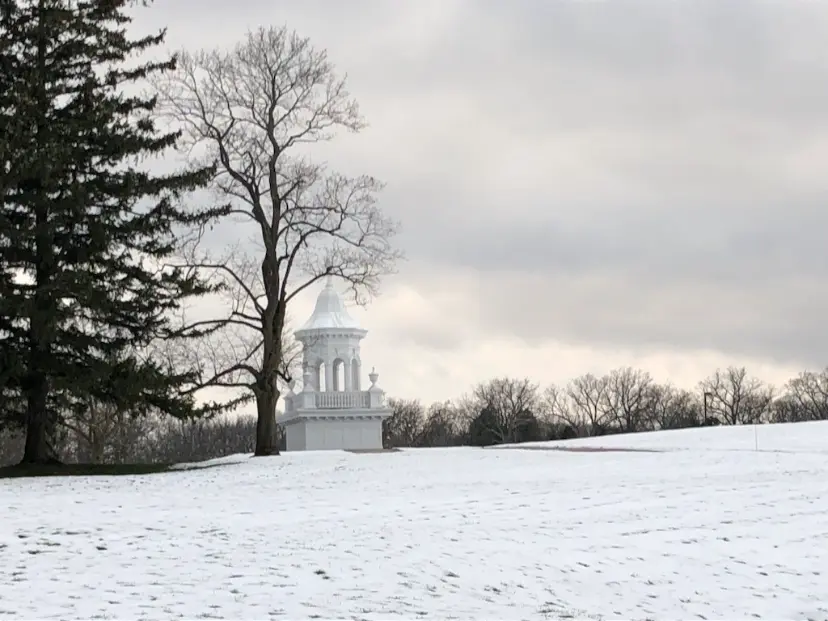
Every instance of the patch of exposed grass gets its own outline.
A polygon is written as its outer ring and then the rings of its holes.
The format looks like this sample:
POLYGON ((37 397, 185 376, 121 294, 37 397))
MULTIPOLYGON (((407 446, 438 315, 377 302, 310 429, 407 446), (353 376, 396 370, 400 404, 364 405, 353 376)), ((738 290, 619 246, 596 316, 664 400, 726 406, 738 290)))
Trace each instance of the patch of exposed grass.
POLYGON ((0 468, 0 479, 7 478, 58 476, 130 476, 152 474, 170 471, 171 464, 49 464, 43 465, 26 464, 9 466, 0 468))
POLYGON ((173 463, 135 464, 43 464, 34 465, 30 464, 0 467, 0 479, 9 478, 33 477, 92 476, 133 476, 154 474, 168 472, 185 472, 195 470, 204 470, 232 465, 234 462, 203 465, 198 462, 191 462, 189 466, 183 467, 173 463))

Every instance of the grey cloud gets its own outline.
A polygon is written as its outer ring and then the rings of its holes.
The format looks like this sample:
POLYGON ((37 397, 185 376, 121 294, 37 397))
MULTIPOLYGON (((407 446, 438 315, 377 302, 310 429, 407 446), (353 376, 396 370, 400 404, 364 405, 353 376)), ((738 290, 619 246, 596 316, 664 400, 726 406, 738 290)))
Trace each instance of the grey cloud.
MULTIPOLYGON (((828 343, 822 326, 828 307, 828 252, 823 241, 828 222, 828 185, 813 158, 828 158, 828 62, 823 43, 828 33, 824 10, 817 5, 704 3, 693 20, 696 3, 649 3, 644 14, 628 11, 628 3, 544 3, 533 18, 502 3, 497 23, 515 28, 507 63, 521 77, 522 57, 535 74, 558 76, 558 84, 523 81, 499 74, 489 76, 491 107, 507 125, 515 123, 503 101, 536 95, 522 124, 536 135, 526 137, 527 146, 543 134, 616 135, 620 140, 607 151, 608 140, 573 155, 594 158, 594 192, 582 189, 555 200, 569 180, 551 174, 534 188, 533 208, 522 207, 517 217, 509 204, 491 205, 479 187, 491 184, 471 170, 423 191, 431 180, 412 181, 405 191, 431 207, 413 226, 408 240, 424 260, 476 269, 489 275, 477 300, 497 330, 521 335, 530 342, 542 338, 619 346, 649 345, 677 349, 714 348, 730 353, 821 366, 828 343), (642 192, 610 197, 600 191, 601 182, 614 176, 637 181, 642 192)), ((393 199, 410 204, 410 214, 425 213, 400 191, 393 199)), ((481 86, 475 95, 486 102, 486 88, 481 86)), ((461 165, 446 166, 455 174, 461 165)))
MULTIPOLYGON (((632 206, 612 212, 512 223, 505 219, 495 223, 469 218, 461 227, 439 227, 422 222, 415 232, 425 240, 417 257, 434 262, 432 275, 451 266, 475 270, 486 288, 473 290, 472 299, 482 309, 488 330, 524 337, 528 343, 545 340, 559 340, 592 345, 665 347, 678 350, 718 349, 732 355, 760 357, 809 366, 824 366, 828 337, 823 327, 828 311, 828 256, 824 240, 828 222, 825 200, 813 199, 792 210, 784 203, 735 215, 724 208, 720 215, 713 209, 677 209, 653 213, 639 212, 632 206)), ((424 293, 444 286, 439 278, 417 282, 424 293)))
MULTIPOLYGON (((240 26, 242 6, 261 23, 287 23, 311 34, 345 72, 375 127, 358 140, 344 141, 324 152, 327 160, 357 165, 389 181, 383 201, 404 224, 403 244, 412 262, 398 278, 411 280, 423 294, 447 285, 444 275, 471 273, 470 303, 483 309, 480 333, 517 334, 531 342, 544 339, 622 347, 707 348, 805 365, 824 365, 828 334, 822 327, 828 308, 828 251, 823 241, 828 221, 828 76, 828 4, 772 1, 578 2, 471 0, 449 4, 448 16, 419 37, 397 41, 385 31, 406 26, 388 2, 238 2, 235 8, 216 2, 181 0, 156 13, 191 17, 195 6, 215 29, 219 14, 240 26), (460 112, 444 109, 449 100, 462 107, 460 112)), ((409 336, 428 346, 455 345, 457 337, 416 325, 409 336)), ((180 45, 211 45, 208 37, 180 45)))
MULTIPOLYGON (((825 232, 828 228, 828 210, 820 209, 825 203, 815 202, 812 210, 801 209, 797 218, 785 217, 786 205, 779 203, 777 212, 745 212, 733 222, 725 220, 713 210, 664 210, 659 213, 640 213, 632 206, 621 213, 591 214, 589 218, 547 218, 524 223, 470 221, 464 224, 463 236, 444 229, 429 232, 423 222, 418 233, 428 237, 430 255, 446 262, 492 270, 502 269, 535 272, 585 273, 599 271, 645 272, 649 282, 663 282, 698 277, 727 287, 761 278, 783 279, 790 276, 820 278, 828 269, 828 258, 824 244, 825 232)), ((724 219, 730 214, 723 209, 724 219)))
POLYGON ((468 336, 457 331, 446 325, 426 325, 422 322, 415 321, 405 325, 405 331, 400 333, 398 344, 402 343, 436 351, 450 351, 463 345, 468 341, 468 336))
MULTIPOLYGON (((586 274, 557 273, 531 274, 513 271, 478 272, 465 278, 471 284, 469 298, 481 320, 477 336, 464 334, 466 342, 502 335, 523 339, 528 347, 557 342, 609 349, 628 349, 640 352, 714 350, 738 357, 749 357, 812 368, 823 367, 828 338, 821 329, 828 306, 828 299, 816 281, 766 279, 749 287, 722 287, 706 283, 704 276, 665 283, 651 283, 639 273, 631 275, 610 269, 586 274)), ((438 292, 444 287, 457 287, 457 282, 442 279, 440 266, 419 265, 406 274, 424 292, 438 292), (413 273, 426 271, 421 280, 413 273)), ((462 316, 464 308, 445 308, 445 317, 462 316)))

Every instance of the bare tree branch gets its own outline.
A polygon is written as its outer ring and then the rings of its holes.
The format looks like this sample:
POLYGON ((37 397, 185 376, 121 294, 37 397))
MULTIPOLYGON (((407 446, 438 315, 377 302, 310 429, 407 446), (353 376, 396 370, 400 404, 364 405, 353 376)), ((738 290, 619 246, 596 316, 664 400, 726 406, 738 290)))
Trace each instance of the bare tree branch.
POLYGON ((828 368, 818 373, 809 371, 800 373, 797 377, 789 381, 786 387, 785 397, 792 406, 798 420, 828 420, 828 368))
POLYGON ((730 367, 723 371, 718 369, 712 376, 700 383, 700 388, 711 395, 711 413, 718 417, 721 422, 729 425, 762 423, 771 413, 774 395, 773 388, 764 384, 756 378, 750 377, 744 367, 730 367))
POLYGON ((608 388, 608 379, 604 377, 599 378, 592 374, 586 374, 571 381, 567 387, 566 392, 570 404, 569 411, 574 420, 579 421, 583 428, 583 432, 589 435, 602 435, 607 432, 612 418, 606 407, 606 395, 608 388))
POLYGON ((498 443, 505 443, 522 441, 527 427, 537 423, 535 415, 540 405, 537 385, 527 379, 498 378, 478 385, 473 392, 476 425, 484 425, 486 434, 498 443), (486 416, 480 415, 485 410, 486 416))
POLYGON ((628 367, 612 371, 605 379, 606 389, 603 393, 604 405, 605 410, 620 432, 627 433, 652 429, 655 397, 655 385, 649 373, 628 367))
POLYGON ((326 53, 286 28, 258 28, 231 50, 180 52, 177 69, 154 82, 163 114, 182 130, 188 157, 195 163, 218 164, 212 190, 231 202, 232 217, 256 233, 255 251, 236 245, 218 259, 199 242, 185 264, 221 281, 229 310, 218 317, 181 323, 181 335, 205 337, 208 344, 190 362, 197 365, 199 356, 214 357, 213 368, 203 374, 205 387, 230 384, 248 387, 256 397, 259 416, 256 454, 271 454, 273 417, 283 382, 289 382, 291 354, 285 332, 288 304, 324 276, 331 275, 347 283, 357 303, 364 303, 377 292, 381 277, 392 272, 401 254, 390 244, 398 226, 381 211, 376 198, 383 185, 371 176, 347 177, 309 159, 306 146, 332 139, 339 130, 358 132, 366 125, 343 77, 338 76, 326 53), (219 331, 230 334, 217 346, 219 331), (247 384, 238 376, 248 374, 247 384))

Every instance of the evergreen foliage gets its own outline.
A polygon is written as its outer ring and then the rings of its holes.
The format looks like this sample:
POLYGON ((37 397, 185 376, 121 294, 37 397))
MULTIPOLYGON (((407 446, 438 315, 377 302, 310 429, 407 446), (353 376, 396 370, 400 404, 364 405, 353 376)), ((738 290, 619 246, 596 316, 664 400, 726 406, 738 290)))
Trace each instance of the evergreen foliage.
POLYGON ((155 345, 169 333, 169 317, 186 299, 210 293, 211 287, 190 270, 164 266, 177 250, 178 236, 188 227, 200 226, 227 212, 224 207, 188 208, 182 199, 207 183, 214 171, 208 168, 155 175, 145 163, 176 145, 178 133, 159 131, 152 120, 156 99, 139 94, 143 80, 174 68, 175 60, 143 61, 140 55, 162 44, 164 32, 132 40, 127 34, 129 0, 0 0, 0 329, 0 422, 21 424, 27 433, 24 463, 47 463, 54 460, 48 437, 62 417, 92 400, 139 414, 156 411, 183 418, 208 413, 220 406, 197 407, 188 386, 194 379, 158 357, 155 345))

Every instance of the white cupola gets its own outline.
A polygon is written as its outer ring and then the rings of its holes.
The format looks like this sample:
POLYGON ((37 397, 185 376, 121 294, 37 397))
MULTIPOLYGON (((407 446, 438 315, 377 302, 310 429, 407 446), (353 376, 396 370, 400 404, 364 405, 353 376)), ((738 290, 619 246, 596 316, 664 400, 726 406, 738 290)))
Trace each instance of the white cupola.
POLYGON ((360 341, 368 334, 348 312, 333 285, 332 279, 329 275, 325 286, 319 295, 312 315, 302 327, 294 334, 303 347, 303 377, 310 375, 313 390, 319 392, 352 392, 361 390, 361 372, 360 341))
POLYGON ((332 278, 328 277, 326 284, 318 296, 312 316, 294 335, 303 347, 303 384, 300 392, 294 392, 294 382, 285 396, 285 411, 278 421, 285 430, 287 450, 382 450, 382 421, 391 416, 391 411, 385 404, 384 392, 377 385, 378 374, 372 369, 368 377, 372 385, 365 391, 361 385, 362 370, 360 343, 367 333, 348 312, 333 285, 332 278))

